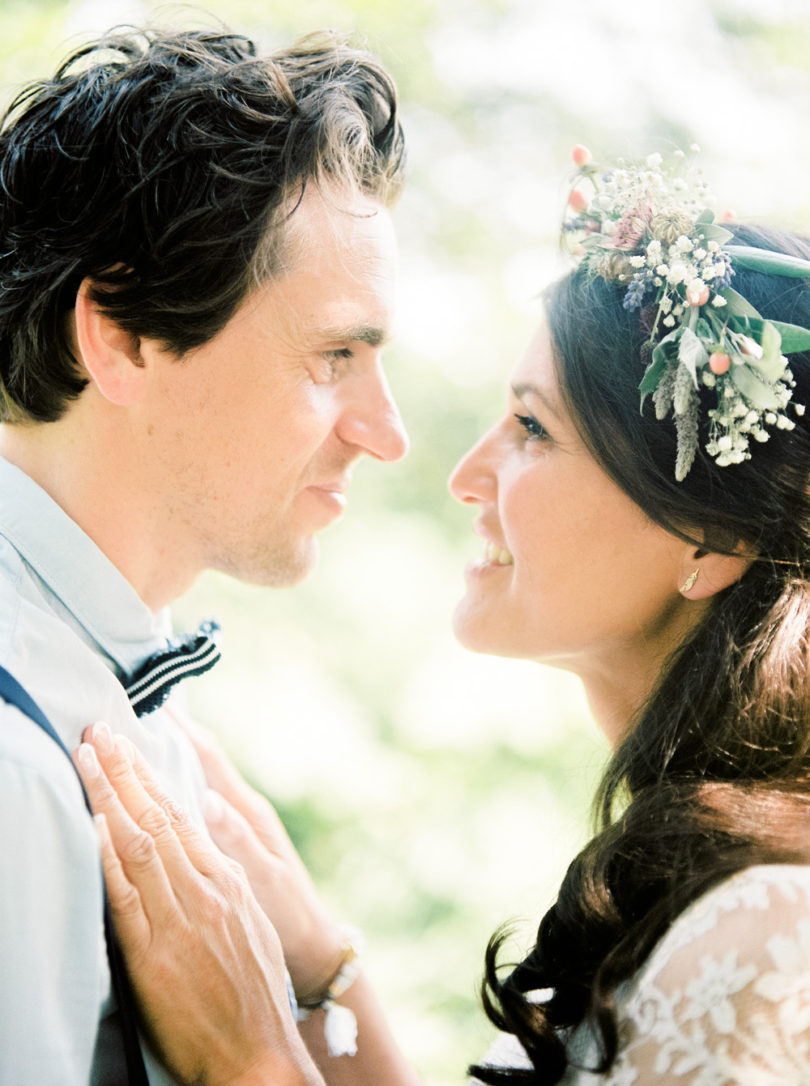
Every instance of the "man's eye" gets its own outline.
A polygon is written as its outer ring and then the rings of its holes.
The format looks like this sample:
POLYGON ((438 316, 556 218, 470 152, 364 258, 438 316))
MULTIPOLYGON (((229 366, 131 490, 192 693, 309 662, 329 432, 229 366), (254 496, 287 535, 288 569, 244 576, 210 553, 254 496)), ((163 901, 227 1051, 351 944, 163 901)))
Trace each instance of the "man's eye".
POLYGON ((549 437, 548 433, 539 421, 531 415, 521 415, 516 413, 514 417, 524 429, 529 437, 533 439, 543 440, 549 437))
POLYGON ((347 361, 353 357, 353 353, 349 347, 331 350, 322 351, 317 354, 318 363, 313 370, 313 379, 318 383, 324 383, 336 378, 347 361))
POLYGON ((330 350, 323 352, 323 358, 335 367, 341 362, 352 358, 353 354, 352 350, 348 348, 339 348, 341 349, 330 350))

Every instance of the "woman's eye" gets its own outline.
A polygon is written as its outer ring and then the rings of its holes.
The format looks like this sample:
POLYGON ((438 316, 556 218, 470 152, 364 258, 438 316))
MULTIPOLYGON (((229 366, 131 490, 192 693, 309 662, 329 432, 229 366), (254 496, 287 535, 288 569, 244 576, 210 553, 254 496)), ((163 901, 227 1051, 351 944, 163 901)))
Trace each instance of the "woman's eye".
POLYGON ((531 415, 522 415, 516 413, 514 417, 525 431, 528 436, 533 439, 543 440, 549 437, 548 433, 539 421, 531 415))

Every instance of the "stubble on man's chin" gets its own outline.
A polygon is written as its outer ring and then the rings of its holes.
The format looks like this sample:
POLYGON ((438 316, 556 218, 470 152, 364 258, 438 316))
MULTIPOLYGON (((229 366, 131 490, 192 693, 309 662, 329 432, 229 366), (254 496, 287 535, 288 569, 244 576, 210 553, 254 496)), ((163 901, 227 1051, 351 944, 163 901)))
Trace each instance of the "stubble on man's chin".
POLYGON ((293 544, 278 545, 271 549, 265 548, 253 554, 223 555, 211 567, 243 583, 270 588, 284 588, 293 587, 307 578, 316 568, 319 556, 318 541, 312 536, 293 544))

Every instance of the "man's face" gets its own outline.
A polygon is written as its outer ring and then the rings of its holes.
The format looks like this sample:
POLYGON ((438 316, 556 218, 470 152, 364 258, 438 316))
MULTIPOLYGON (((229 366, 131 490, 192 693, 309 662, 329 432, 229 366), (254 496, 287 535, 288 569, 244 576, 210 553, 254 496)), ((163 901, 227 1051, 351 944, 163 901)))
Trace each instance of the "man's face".
POLYGON ((298 582, 318 560, 314 534, 339 517, 344 507, 353 463, 364 453, 380 460, 397 460, 407 451, 407 437, 381 367, 381 347, 390 325, 395 275, 395 242, 389 214, 380 205, 362 197, 328 199, 310 188, 290 221, 285 271, 253 292, 217 337, 180 359, 167 355, 157 358, 154 386, 142 409, 148 412, 157 466, 165 481, 166 544, 181 548, 190 576, 212 567, 251 582, 280 586, 298 582))

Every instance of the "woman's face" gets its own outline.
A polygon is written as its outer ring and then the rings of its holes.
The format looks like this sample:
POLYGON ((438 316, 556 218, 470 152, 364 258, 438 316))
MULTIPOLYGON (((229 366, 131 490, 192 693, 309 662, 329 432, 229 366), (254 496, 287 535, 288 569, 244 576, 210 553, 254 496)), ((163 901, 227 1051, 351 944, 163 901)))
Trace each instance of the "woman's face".
POLYGON ((662 660, 697 620, 700 607, 682 597, 678 590, 689 571, 689 546, 654 523, 613 483, 588 452, 562 402, 555 375, 549 333, 543 325, 513 374, 505 414, 458 464, 449 483, 455 498, 478 507, 474 530, 483 538, 482 556, 466 570, 467 590, 455 613, 455 634, 464 645, 479 652, 541 660, 567 668, 586 677, 590 670, 662 660))

